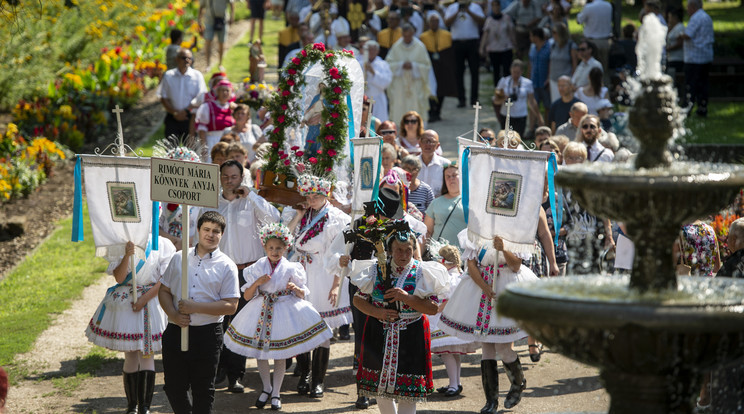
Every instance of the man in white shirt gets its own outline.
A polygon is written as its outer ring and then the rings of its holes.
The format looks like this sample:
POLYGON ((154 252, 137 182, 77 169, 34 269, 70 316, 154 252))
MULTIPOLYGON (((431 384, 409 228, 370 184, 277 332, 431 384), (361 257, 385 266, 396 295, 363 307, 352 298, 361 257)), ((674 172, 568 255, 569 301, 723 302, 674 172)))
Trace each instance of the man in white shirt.
POLYGON ((602 65, 606 80, 608 80, 607 73, 613 25, 613 10, 611 4, 603 0, 588 0, 582 11, 577 15, 577 23, 584 25, 583 35, 592 42, 596 45, 597 56, 602 65))
MULTIPOLYGON (((237 160, 227 160, 220 167, 220 176, 222 191, 218 206, 216 211, 225 218, 226 226, 219 245, 221 251, 225 254, 237 265, 239 285, 244 285, 243 270, 265 255, 264 250, 258 236, 258 227, 271 222, 278 222, 280 217, 278 210, 261 197, 242 185, 244 174, 244 168, 237 160)), ((228 380, 228 392, 237 393, 244 393, 244 386, 238 381, 244 376, 246 358, 223 347, 219 365, 219 374, 216 379, 219 384, 225 374, 228 380)), ((225 330, 232 318, 227 316, 222 323, 225 330)), ((238 311, 245 305, 245 301, 242 297, 239 302, 238 311)))
POLYGON ((374 100, 374 104, 372 110, 372 115, 383 122, 388 119, 388 103, 385 91, 392 81, 392 72, 390 66, 386 61, 379 57, 380 48, 379 43, 373 40, 368 40, 364 45, 366 59, 363 63, 363 67, 365 74, 365 94, 374 100))
POLYGON ((581 60, 577 66, 571 79, 571 83, 573 84, 574 90, 576 90, 589 84, 589 80, 588 75, 592 68, 597 67, 604 71, 603 64, 593 57, 596 46, 590 41, 583 39, 579 44, 577 49, 578 55, 581 60))
POLYGON ((233 315, 237 308, 239 295, 236 265, 218 248, 226 225, 224 218, 218 212, 210 211, 203 214, 198 221, 199 243, 188 251, 188 298, 181 297, 182 256, 174 255, 162 278, 158 295, 161 306, 168 316, 169 323, 162 337, 163 347, 162 352, 165 383, 164 388, 173 412, 177 414, 194 413, 211 413, 214 401, 214 380, 223 340, 222 320, 224 315, 233 315), (181 330, 188 326, 188 351, 181 351, 181 330))
POLYGON ((580 122, 579 131, 576 139, 587 146, 587 162, 611 162, 614 158, 614 154, 612 150, 599 143, 599 139, 601 132, 601 124, 598 116, 589 114, 584 116, 580 122))
POLYGON ((444 165, 449 164, 449 160, 436 154, 436 152, 440 145, 438 133, 433 130, 426 130, 419 139, 419 145, 421 149, 421 153, 419 156, 422 166, 418 176, 419 179, 427 184, 431 187, 435 197, 440 197, 443 183, 443 173, 444 165))
POLYGON ((182 47, 177 54, 177 67, 166 71, 159 87, 158 96, 167 113, 164 121, 165 125, 165 137, 173 135, 182 138, 194 135, 193 124, 194 111, 199 107, 207 90, 203 75, 198 71, 192 68, 193 56, 191 50, 182 47))
POLYGON ((465 61, 468 65, 471 79, 471 95, 470 104, 474 105, 478 99, 479 71, 480 58, 479 53, 479 41, 480 37, 479 28, 485 21, 485 16, 479 4, 466 0, 462 0, 448 6, 445 12, 445 23, 450 29, 453 45, 456 67, 456 77, 458 90, 459 108, 465 107, 465 90, 464 83, 465 61))

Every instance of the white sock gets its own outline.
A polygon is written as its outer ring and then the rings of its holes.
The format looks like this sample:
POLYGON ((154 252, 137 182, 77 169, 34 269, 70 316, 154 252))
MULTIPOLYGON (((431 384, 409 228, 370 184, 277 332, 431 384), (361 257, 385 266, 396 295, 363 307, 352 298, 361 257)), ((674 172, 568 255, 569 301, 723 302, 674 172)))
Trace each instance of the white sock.
POLYGON ((134 373, 139 371, 139 357, 140 351, 129 351, 124 353, 125 358, 123 366, 123 373, 134 373))
POLYGON ((138 352, 138 356, 139 368, 140 371, 155 371, 154 356, 152 355, 146 357, 140 352, 138 352))
POLYGON ((397 409, 396 404, 394 400, 386 398, 377 398, 378 407, 381 414, 397 414, 397 409))
POLYGON ((415 414, 416 412, 416 402, 412 401, 399 401, 398 404, 398 414, 415 414))
POLYGON ((286 360, 282 359, 280 360, 274 360, 273 383, 271 397, 279 397, 281 388, 285 374, 286 368, 286 360))
MULTIPOLYGON (((262 383, 263 387, 263 391, 267 393, 272 393, 271 384, 270 371, 269 364, 268 360, 261 360, 257 360, 257 365, 259 373, 262 383)), ((267 397, 264 399, 259 398, 260 401, 266 401, 267 397)))
POLYGON ((449 380, 449 387, 452 388, 457 389, 458 385, 458 380, 457 376, 458 366, 453 354, 441 354, 441 357, 445 366, 446 370, 449 380))

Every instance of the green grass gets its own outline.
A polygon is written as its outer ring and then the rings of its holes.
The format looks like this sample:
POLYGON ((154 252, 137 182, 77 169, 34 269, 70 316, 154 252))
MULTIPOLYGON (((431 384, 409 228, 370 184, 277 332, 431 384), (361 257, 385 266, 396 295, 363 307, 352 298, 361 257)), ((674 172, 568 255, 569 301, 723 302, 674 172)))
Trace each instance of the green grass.
MULTIPOLYGON (((80 297, 82 290, 100 278, 107 265, 103 259, 94 257, 94 245, 86 206, 84 206, 85 229, 87 237, 84 242, 72 243, 70 239, 72 224, 72 218, 62 220, 52 236, 0 282, 0 341, 0 365, 14 367, 14 359, 17 354, 30 351, 36 338, 50 325, 55 315, 67 309, 72 301, 80 297)), ((20 374, 24 372, 23 367, 17 367, 20 374)))
POLYGON ((77 365, 76 366, 76 372, 78 373, 95 375, 96 372, 105 364, 117 361, 119 360, 119 353, 98 346, 94 346, 86 356, 76 358, 77 365))
POLYGON ((72 393, 77 390, 85 379, 91 378, 91 374, 85 373, 77 373, 73 376, 53 378, 51 379, 53 387, 59 390, 58 392, 65 396, 70 397, 74 394, 72 393))
POLYGON ((689 132, 682 142, 688 143, 709 144, 709 143, 722 144, 744 144, 744 130, 734 125, 741 125, 741 121, 744 117, 744 106, 740 103, 718 102, 710 102, 708 108, 708 117, 705 119, 692 115, 686 120, 685 125, 689 132))

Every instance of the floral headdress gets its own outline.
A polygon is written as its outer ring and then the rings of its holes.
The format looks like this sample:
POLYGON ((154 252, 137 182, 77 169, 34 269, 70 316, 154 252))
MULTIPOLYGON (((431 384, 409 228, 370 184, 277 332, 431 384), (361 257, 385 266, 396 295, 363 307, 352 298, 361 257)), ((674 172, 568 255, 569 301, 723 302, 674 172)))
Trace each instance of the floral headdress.
POLYGON ((199 155, 202 151, 203 145, 199 142, 190 138, 179 138, 173 135, 171 136, 157 141, 153 149, 153 155, 156 157, 166 158, 176 160, 185 161, 200 162, 201 160, 199 155))
POLYGON ((259 238, 263 246, 267 243, 269 239, 275 238, 283 242, 287 247, 291 247, 294 240, 293 236, 291 232, 288 227, 280 223, 276 223, 272 222, 267 224, 263 226, 259 229, 259 238))
POLYGON ((308 174, 304 174, 299 176, 297 181, 299 193, 304 196, 308 194, 320 194, 325 196, 329 196, 333 186, 333 182, 329 179, 323 178, 308 174))

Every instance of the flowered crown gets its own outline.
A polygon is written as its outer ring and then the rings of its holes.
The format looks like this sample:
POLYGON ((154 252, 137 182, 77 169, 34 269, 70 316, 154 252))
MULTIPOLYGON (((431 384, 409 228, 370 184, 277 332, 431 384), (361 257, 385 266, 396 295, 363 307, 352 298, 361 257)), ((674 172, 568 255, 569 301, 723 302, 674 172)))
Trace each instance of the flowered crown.
POLYGON ((184 161, 201 162, 199 154, 201 151, 202 145, 192 139, 182 139, 175 136, 171 136, 157 141, 153 149, 153 155, 158 157, 184 161))
POLYGON ((327 197, 331 192, 334 183, 329 179, 315 176, 308 174, 304 174, 299 176, 297 180, 298 190, 301 195, 314 194, 321 194, 327 197))
POLYGON ((272 222, 267 224, 263 226, 259 229, 259 237, 263 246, 267 243, 269 239, 276 238, 283 242, 287 247, 291 246, 294 240, 291 232, 288 227, 280 223, 276 223, 272 222))

